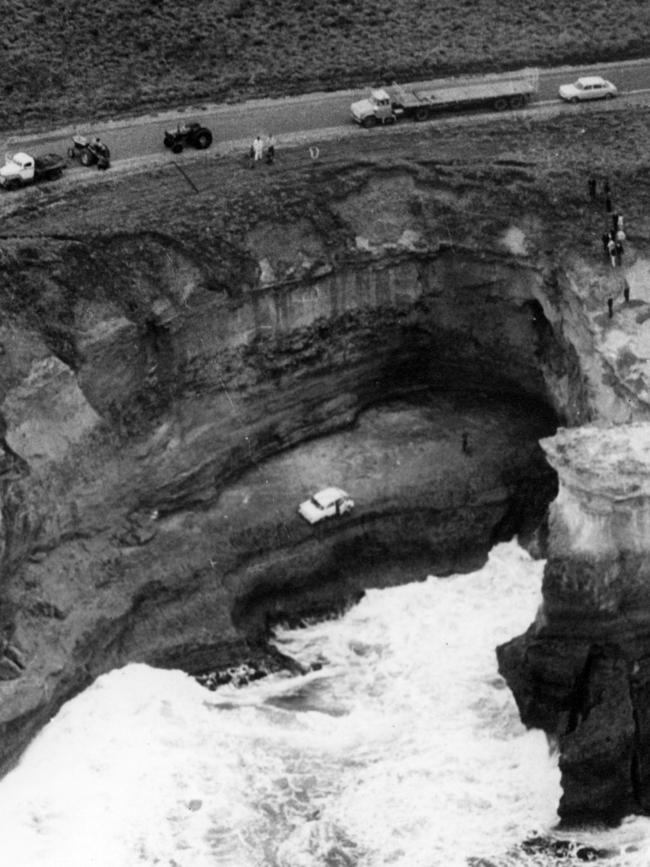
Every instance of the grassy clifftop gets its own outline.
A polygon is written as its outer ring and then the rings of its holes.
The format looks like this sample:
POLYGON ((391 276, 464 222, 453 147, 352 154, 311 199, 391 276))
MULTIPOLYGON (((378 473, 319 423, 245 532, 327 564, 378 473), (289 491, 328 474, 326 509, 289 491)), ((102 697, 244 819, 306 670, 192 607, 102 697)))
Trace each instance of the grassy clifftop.
POLYGON ((608 0, 544 0, 382 0, 166 0, 142 0, 135 4, 122 0, 94 4, 79 0, 22 0, 4 16, 0 44, 4 70, 0 87, 0 127, 78 119, 150 107, 172 107, 198 101, 219 101, 257 95, 276 95, 322 88, 336 88, 388 78, 415 78, 460 72, 577 60, 588 61, 644 55, 650 36, 650 5, 644 0, 628 0, 623 15, 615 14, 608 0))

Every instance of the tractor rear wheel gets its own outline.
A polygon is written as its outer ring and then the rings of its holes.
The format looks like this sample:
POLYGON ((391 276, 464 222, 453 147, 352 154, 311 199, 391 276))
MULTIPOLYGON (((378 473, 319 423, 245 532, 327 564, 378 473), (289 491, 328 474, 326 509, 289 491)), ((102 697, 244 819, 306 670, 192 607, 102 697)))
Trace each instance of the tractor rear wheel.
POLYGON ((88 167, 94 164, 96 157, 88 150, 82 150, 80 156, 80 161, 82 165, 88 167))
POLYGON ((180 142, 176 142, 178 143, 173 144, 171 148, 172 152, 175 154, 180 154, 183 150, 183 146, 180 142))
POLYGON ((165 133, 163 142, 165 147, 168 148, 172 148, 174 144, 174 137, 168 133, 165 133))
POLYGON ((212 142, 212 133, 207 128, 202 128, 198 133, 195 138, 194 144, 197 149, 205 149, 209 147, 212 142))

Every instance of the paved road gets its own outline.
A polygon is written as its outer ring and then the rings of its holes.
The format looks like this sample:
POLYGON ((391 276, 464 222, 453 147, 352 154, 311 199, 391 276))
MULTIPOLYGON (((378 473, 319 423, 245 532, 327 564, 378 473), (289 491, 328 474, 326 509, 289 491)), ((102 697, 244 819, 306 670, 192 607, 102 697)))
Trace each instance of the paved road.
MULTIPOLYGON (((163 152, 162 141, 164 128, 175 126, 178 118, 199 119, 213 130, 215 143, 252 139, 258 132, 273 133, 276 137, 301 131, 312 131, 349 124, 349 105, 354 99, 363 98, 365 90, 316 94, 278 100, 259 100, 232 106, 214 106, 191 113, 171 113, 142 119, 118 122, 80 129, 79 132, 99 134, 109 145, 114 159, 140 157, 163 152)), ((560 70, 541 70, 540 75, 540 88, 538 97, 532 104, 556 99, 559 84, 574 80, 578 75, 593 72, 601 73, 614 82, 623 93, 650 90, 650 59, 646 60, 601 65, 596 67, 565 67, 560 70)), ((7 143, 7 149, 16 150, 18 145, 28 151, 42 152, 47 149, 65 153, 69 142, 69 133, 58 132, 31 138, 12 137, 7 143)), ((368 135, 360 129, 359 135, 368 135)), ((424 85, 424 81, 411 86, 424 85)))

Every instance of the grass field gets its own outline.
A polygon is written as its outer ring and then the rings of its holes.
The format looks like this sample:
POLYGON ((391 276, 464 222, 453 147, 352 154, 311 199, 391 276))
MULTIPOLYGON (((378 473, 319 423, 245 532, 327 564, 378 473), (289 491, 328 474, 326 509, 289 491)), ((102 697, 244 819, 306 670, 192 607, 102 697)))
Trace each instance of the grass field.
POLYGON ((23 0, 9 5, 0 34, 0 55, 4 59, 0 89, 0 128, 11 129, 68 120, 89 119, 147 108, 173 108, 189 104, 341 87, 396 78, 404 80, 468 71, 494 70, 533 64, 614 59, 646 55, 650 41, 650 2, 631 0, 617 8, 606 0, 462 0, 232 0, 107 0, 101 4, 74 0, 23 0))

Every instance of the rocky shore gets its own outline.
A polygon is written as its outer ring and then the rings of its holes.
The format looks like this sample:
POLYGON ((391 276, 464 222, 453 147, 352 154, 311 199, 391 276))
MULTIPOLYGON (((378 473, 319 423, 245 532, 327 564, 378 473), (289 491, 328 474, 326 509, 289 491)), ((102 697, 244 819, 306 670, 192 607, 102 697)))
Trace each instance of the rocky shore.
MULTIPOLYGON (((65 182, 3 199, 0 247, 0 407, 2 516, 0 602, 0 764, 7 769, 38 728, 70 697, 104 671, 133 660, 200 673, 264 658, 269 624, 338 610, 369 586, 476 568, 494 542, 517 534, 546 551, 544 517, 567 470, 548 443, 556 428, 615 422, 621 431, 650 417, 647 387, 649 300, 644 294, 645 247, 650 236, 636 152, 630 147, 611 176, 630 226, 625 268, 614 272, 599 248, 604 205, 587 200, 586 182, 598 144, 614 128, 615 116, 593 113, 538 122, 504 119, 475 128, 449 126, 366 137, 362 159, 355 139, 328 145, 318 166, 307 163, 301 149, 280 151, 275 167, 253 173, 235 158, 203 156, 190 166, 199 193, 189 198, 172 166, 80 186, 65 182), (295 515, 298 502, 325 484, 341 484, 358 503, 350 516, 313 529, 295 515), (608 318, 606 299, 613 296, 615 317, 608 318), (633 298, 622 301, 625 279, 633 298), (550 465, 537 444, 543 438, 550 465)), ((623 662, 576 644, 560 690, 538 700, 526 638, 501 653, 501 664, 527 721, 557 735, 566 696, 587 688, 584 670, 607 673, 616 699, 623 662)), ((552 590, 574 556, 553 520, 546 592, 542 656, 559 635, 558 654, 579 638, 589 580, 612 560, 618 541, 581 562, 572 597, 552 590)), ((585 729, 576 725, 579 749, 562 740, 565 794, 585 770, 585 729)), ((634 742, 637 723, 631 711, 623 738, 634 742)), ((643 116, 625 127, 648 137, 643 116)), ((575 797, 564 814, 582 815, 575 797)), ((619 557, 618 585, 629 580, 619 557)))

